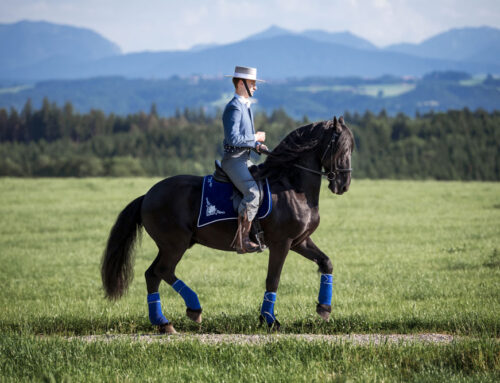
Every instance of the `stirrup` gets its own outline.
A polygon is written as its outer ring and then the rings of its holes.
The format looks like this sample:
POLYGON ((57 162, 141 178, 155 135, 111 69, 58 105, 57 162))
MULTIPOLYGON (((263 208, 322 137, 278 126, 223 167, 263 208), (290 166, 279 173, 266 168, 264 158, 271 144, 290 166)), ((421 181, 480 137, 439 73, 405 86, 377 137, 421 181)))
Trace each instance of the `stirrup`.
POLYGON ((256 242, 259 246, 259 248, 256 252, 261 252, 266 249, 267 249, 264 238, 264 232, 260 224, 260 221, 257 217, 253 222, 252 229, 256 242))

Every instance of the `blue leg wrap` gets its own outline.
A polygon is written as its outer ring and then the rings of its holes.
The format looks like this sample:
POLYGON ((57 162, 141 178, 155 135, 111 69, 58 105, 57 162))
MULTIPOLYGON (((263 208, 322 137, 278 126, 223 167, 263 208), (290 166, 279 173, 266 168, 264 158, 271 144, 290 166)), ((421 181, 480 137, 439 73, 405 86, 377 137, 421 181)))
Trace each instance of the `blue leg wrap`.
POLYGON ((333 278, 332 274, 321 274, 320 290, 319 293, 318 300, 320 304, 331 306, 332 296, 333 278))
POLYGON ((154 293, 148 294, 147 299, 149 310, 149 316, 150 322, 154 325, 161 325, 169 323, 168 319, 163 315, 161 307, 160 296, 158 292, 154 293))
POLYGON ((201 306, 197 294, 186 285, 182 280, 178 279, 177 281, 172 284, 172 288, 181 295, 184 300, 187 307, 192 310, 200 310, 201 306))
POLYGON ((276 321, 276 318, 274 314, 274 305, 276 301, 276 298, 277 294, 273 292, 265 292, 262 306, 261 310, 261 314, 265 319, 268 324, 269 325, 276 321))

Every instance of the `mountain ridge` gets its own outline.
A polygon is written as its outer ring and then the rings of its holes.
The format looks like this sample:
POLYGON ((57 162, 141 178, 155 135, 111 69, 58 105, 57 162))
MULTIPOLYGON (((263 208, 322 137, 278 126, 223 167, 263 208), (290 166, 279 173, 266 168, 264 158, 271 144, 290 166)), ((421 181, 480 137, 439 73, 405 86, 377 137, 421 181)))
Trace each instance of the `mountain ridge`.
POLYGON ((33 65, 51 58, 68 58, 82 62, 96 60, 104 57, 122 54, 119 46, 90 29, 51 23, 44 21, 30 21, 24 20, 15 23, 7 24, 0 24, 0 51, 10 53, 0 58, 0 69, 11 69, 17 67, 21 63, 26 66, 33 65))
MULTIPOLYGON (((500 29, 489 27, 453 29, 434 36, 418 44, 398 44, 380 49, 367 40, 348 32, 329 32, 321 30, 309 30, 294 32, 277 26, 273 26, 241 40, 227 44, 202 44, 183 51, 162 51, 122 53, 118 46, 91 30, 42 22, 23 22, 8 25, 16 27, 23 26, 38 27, 46 37, 48 28, 53 30, 52 41, 74 41, 85 40, 79 45, 72 44, 72 49, 45 49, 41 43, 36 46, 6 38, 0 40, 5 50, 12 53, 0 59, 0 79, 5 80, 23 80, 72 79, 115 75, 133 78, 167 78, 174 75, 187 77, 197 75, 220 76, 231 71, 234 63, 259 67, 259 72, 270 79, 282 79, 291 77, 320 76, 351 76, 374 77, 388 74, 418 76, 437 70, 455 70, 473 73, 500 73, 500 38, 500 29), (92 51, 92 40, 100 48, 92 51), (32 51, 36 53, 30 59, 26 59, 32 51), (458 41, 456 48, 450 41, 458 41), (66 34, 66 39, 61 36, 61 30, 66 34)), ((0 24, 0 38, 5 31, 6 24, 0 24)))
POLYGON ((387 50, 410 54, 421 57, 437 58, 440 59, 445 58, 458 61, 463 60, 469 60, 480 61, 481 57, 476 57, 478 53, 483 51, 496 52, 495 56, 495 62, 500 62, 500 29, 486 26, 474 27, 454 28, 431 37, 418 44, 404 43, 391 45, 385 48, 387 50))

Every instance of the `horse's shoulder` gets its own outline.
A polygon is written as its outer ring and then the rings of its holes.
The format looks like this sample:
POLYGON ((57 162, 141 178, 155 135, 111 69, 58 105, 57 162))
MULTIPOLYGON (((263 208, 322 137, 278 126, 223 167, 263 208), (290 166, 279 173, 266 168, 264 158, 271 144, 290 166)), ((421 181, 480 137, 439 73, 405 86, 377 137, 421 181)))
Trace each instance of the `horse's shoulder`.
POLYGON ((299 226, 317 226, 319 223, 319 207, 316 205, 311 205, 305 194, 292 189, 275 188, 271 188, 272 193, 273 213, 276 212, 276 217, 280 220, 285 221, 289 223, 293 222, 299 226))

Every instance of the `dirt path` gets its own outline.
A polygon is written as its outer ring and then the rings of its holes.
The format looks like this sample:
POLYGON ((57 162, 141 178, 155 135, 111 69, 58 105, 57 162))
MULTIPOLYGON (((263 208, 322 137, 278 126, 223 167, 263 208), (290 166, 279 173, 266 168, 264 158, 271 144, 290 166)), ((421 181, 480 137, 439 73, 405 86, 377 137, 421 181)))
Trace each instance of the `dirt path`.
POLYGON ((454 335, 434 333, 422 333, 420 334, 360 334, 338 335, 306 334, 281 334, 259 335, 231 334, 176 334, 172 335, 138 334, 102 335, 95 335, 68 337, 68 340, 78 339, 89 342, 100 341, 127 340, 145 342, 173 342, 194 340, 209 344, 227 343, 242 344, 261 344, 280 341, 289 339, 309 341, 325 341, 335 343, 342 342, 346 342, 358 345, 396 343, 410 343, 415 342, 441 344, 446 344, 456 340, 464 339, 464 337, 454 335))

